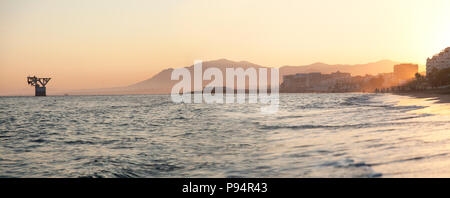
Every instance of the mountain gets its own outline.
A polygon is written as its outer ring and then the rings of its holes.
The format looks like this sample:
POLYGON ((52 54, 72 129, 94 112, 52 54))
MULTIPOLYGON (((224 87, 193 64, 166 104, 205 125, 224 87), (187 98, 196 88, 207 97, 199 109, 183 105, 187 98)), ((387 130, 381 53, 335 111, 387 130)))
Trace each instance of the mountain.
MULTIPOLYGON (((346 65, 331 65, 323 63, 317 63, 301 66, 283 66, 279 68, 280 76, 280 84, 282 81, 282 76, 299 73, 319 72, 324 73, 330 73, 338 71, 351 73, 353 75, 367 75, 365 74, 375 75, 381 73, 386 73, 393 72, 393 66, 399 62, 389 61, 391 60, 384 60, 366 64, 346 65)), ((77 90, 66 92, 69 94, 86 95, 95 94, 165 94, 170 93, 172 88, 177 82, 170 80, 173 68, 169 68, 162 71, 150 78, 125 87, 121 87, 101 89, 81 90, 77 90)), ((218 59, 220 60, 204 61, 202 64, 203 71, 211 67, 219 68, 222 72, 225 75, 225 69, 230 67, 235 68, 242 67, 240 68, 246 69, 252 67, 256 69, 261 68, 270 68, 246 61, 233 61, 225 59, 218 59)), ((193 73, 193 65, 185 66, 191 73, 191 80, 193 73)), ((203 86, 207 85, 210 81, 204 81, 203 86)), ((225 76, 224 77, 223 85, 226 86, 225 76)), ((270 77, 270 69, 268 70, 268 76, 270 77)), ((248 81, 246 81, 246 88, 248 88, 248 81)), ((268 79, 268 83, 270 83, 270 78, 268 79)))
POLYGON ((330 73, 338 71, 350 73, 353 75, 360 75, 362 76, 368 74, 372 75, 376 75, 380 73, 386 73, 393 72, 393 66, 400 63, 394 61, 386 60, 382 60, 380 61, 366 64, 346 65, 330 65, 323 63, 315 63, 310 65, 300 66, 282 66, 280 69, 280 73, 283 75, 287 75, 299 73, 308 73, 313 72, 330 73))
MULTIPOLYGON (((323 63, 318 63, 302 66, 284 66, 280 67, 280 84, 282 81, 282 76, 299 73, 319 72, 324 73, 330 73, 338 71, 351 73, 353 75, 367 75, 365 74, 375 75, 379 73, 387 73, 393 71, 393 66, 399 62, 389 61, 391 60, 384 60, 366 64, 346 65, 330 65, 323 63)), ((140 91, 151 93, 169 93, 176 81, 171 81, 170 79, 173 69, 169 68, 164 70, 152 77, 148 79, 129 86, 126 88, 138 92, 140 91)), ((203 70, 204 70, 210 67, 216 67, 220 69, 225 76, 225 68, 230 67, 236 68, 241 67, 244 69, 251 67, 258 68, 269 68, 245 61, 240 61, 238 62, 225 59, 218 59, 220 60, 206 61, 202 63, 203 70)), ((193 74, 193 65, 185 67, 193 74)), ((209 82, 204 82, 203 86, 208 83, 209 82)), ((224 86, 226 83, 224 80, 224 86)), ((269 83, 270 79, 268 79, 269 83)))
MULTIPOLYGON (((169 68, 164 70, 152 77, 148 79, 126 87, 130 90, 146 92, 151 93, 170 93, 172 87, 179 81, 174 81, 170 80, 173 68, 169 68)), ((256 69, 264 67, 259 65, 245 61, 240 61, 238 62, 225 59, 218 59, 220 60, 206 61, 202 63, 202 68, 204 72, 208 68, 213 67, 217 68, 221 70, 224 77, 223 85, 226 85, 225 74, 226 68, 241 68, 246 69, 252 67, 256 69)), ((194 65, 184 67, 190 70, 192 82, 193 80, 192 76, 194 73, 194 65)), ((206 86, 210 81, 204 81, 202 86, 206 86)), ((193 89, 193 83, 192 85, 193 89)))

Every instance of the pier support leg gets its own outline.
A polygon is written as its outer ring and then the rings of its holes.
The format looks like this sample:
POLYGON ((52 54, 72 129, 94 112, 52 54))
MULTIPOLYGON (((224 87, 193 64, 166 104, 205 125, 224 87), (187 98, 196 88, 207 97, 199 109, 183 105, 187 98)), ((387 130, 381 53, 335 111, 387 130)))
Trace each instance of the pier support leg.
POLYGON ((35 96, 46 96, 46 87, 40 87, 36 86, 35 89, 35 96))

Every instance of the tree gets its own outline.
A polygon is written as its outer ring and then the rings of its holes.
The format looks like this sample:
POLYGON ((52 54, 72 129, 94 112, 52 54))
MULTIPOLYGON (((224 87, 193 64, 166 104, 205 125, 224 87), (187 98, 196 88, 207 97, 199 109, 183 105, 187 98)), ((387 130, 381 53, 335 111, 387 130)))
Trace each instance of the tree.
POLYGON ((421 81, 423 77, 423 76, 419 74, 421 73, 416 73, 415 76, 416 81, 421 81))
POLYGON ((434 67, 427 77, 427 79, 430 85, 435 88, 436 87, 448 85, 450 85, 450 68, 447 68, 439 70, 435 68, 434 67))

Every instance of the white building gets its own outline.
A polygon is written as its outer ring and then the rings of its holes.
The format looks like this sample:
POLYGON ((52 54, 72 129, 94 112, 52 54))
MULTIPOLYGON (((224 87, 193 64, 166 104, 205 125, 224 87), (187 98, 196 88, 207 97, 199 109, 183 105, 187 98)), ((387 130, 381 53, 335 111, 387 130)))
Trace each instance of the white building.
POLYGON ((439 70, 441 69, 450 68, 450 47, 448 47, 442 51, 438 54, 433 56, 430 60, 430 58, 427 59, 426 68, 427 76, 432 70, 432 68, 435 68, 439 70))

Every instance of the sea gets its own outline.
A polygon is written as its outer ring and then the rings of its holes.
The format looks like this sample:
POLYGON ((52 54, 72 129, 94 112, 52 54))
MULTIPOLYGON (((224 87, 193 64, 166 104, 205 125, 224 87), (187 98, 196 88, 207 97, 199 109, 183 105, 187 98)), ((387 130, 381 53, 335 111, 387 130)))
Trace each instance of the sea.
POLYGON ((0 97, 0 177, 179 177, 258 177, 321 177, 450 177, 450 103, 440 103, 436 98, 418 98, 389 94, 347 93, 324 93, 320 94, 279 94, 279 111, 270 113, 260 111, 263 104, 195 104, 173 103, 168 95, 71 96, 25 97, 0 97))

